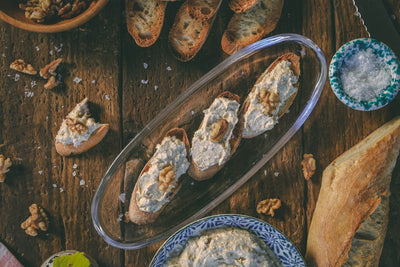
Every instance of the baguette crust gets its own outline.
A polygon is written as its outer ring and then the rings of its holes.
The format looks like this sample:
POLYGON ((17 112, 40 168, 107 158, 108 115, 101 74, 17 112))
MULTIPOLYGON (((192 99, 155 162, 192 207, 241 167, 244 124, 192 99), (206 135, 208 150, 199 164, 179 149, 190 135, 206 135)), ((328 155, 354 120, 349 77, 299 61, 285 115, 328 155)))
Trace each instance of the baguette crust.
POLYGON ((98 128, 96 132, 91 135, 88 140, 83 142, 78 146, 76 147, 72 144, 70 144, 66 145, 60 142, 59 142, 55 144, 56 150, 61 156, 68 156, 80 154, 84 152, 85 152, 99 143, 104 138, 107 133, 109 129, 109 124, 104 124, 98 128))
MULTIPOLYGON (((163 207, 156 212, 145 212, 141 210, 137 204, 137 196, 138 186, 139 182, 136 182, 131 198, 129 209, 129 217, 131 221, 139 225, 147 224, 152 223, 156 220, 161 213, 168 204, 169 202, 163 205, 163 207)), ((184 142, 189 160, 189 153, 190 147, 188 138, 186 133, 184 129, 180 128, 173 128, 166 134, 164 138, 166 137, 170 137, 174 136, 178 139, 184 142)), ((169 198, 170 201, 178 192, 182 184, 179 178, 177 184, 172 192, 169 198)), ((149 160, 141 172, 139 176, 140 178, 143 173, 147 172, 151 166, 150 162, 149 160)))
POLYGON ((236 13, 240 13, 244 12, 253 6, 258 0, 231 0, 229 4, 230 9, 236 13))
MULTIPOLYGON (((361 235, 361 240, 365 243, 369 242, 376 243, 368 253, 372 255, 374 262, 378 262, 383 243, 385 229, 388 221, 386 215, 379 216, 380 212, 377 205, 388 205, 385 199, 388 195, 392 171, 396 163, 400 147, 400 116, 379 128, 355 146, 334 160, 325 170, 323 174, 321 187, 315 211, 311 222, 307 244, 306 260, 310 266, 341 266, 349 260, 349 253, 353 238, 358 230, 363 230, 362 225, 368 218, 379 221, 385 225, 373 224, 375 231, 373 236, 369 238, 361 235), (371 215, 375 210, 380 218, 374 219, 375 215, 371 215), (376 230, 384 227, 384 231, 376 230), (375 237, 377 232, 379 237, 375 237)), ((350 260, 354 260, 361 255, 362 251, 354 253, 350 260)))
POLYGON ((260 0, 253 5, 250 9, 242 13, 234 14, 229 23, 227 28, 224 33, 221 41, 221 45, 224 52, 230 55, 251 44, 259 40, 264 36, 273 31, 276 27, 280 18, 283 5, 283 0, 260 0))
POLYGON ((127 29, 130 34, 134 39, 137 45, 142 47, 146 47, 150 46, 155 43, 159 36, 163 25, 165 13, 167 2, 163 1, 155 0, 126 0, 126 15, 127 29))
MULTIPOLYGON (((257 80, 255 84, 252 89, 253 92, 256 88, 256 86, 260 84, 266 75, 272 71, 280 62, 284 61, 288 61, 292 63, 290 67, 294 74, 299 77, 301 69, 300 68, 300 57, 292 53, 287 53, 277 58, 257 80)), ((278 112, 278 118, 281 118, 290 107, 294 100, 297 95, 297 92, 284 102, 278 112)), ((246 98, 242 108, 243 110, 244 115, 248 110, 250 102, 250 98, 246 98)), ((243 138, 249 139, 257 136, 262 133, 259 134, 243 136, 243 138)), ((293 86, 299 89, 299 82, 293 86)))
MULTIPOLYGON (((243 129, 243 118, 238 111, 238 121, 233 130, 232 134, 232 138, 230 139, 230 143, 231 151, 230 155, 226 160, 225 164, 220 165, 216 164, 205 170, 200 170, 196 163, 192 159, 188 170, 188 174, 194 179, 198 181, 201 181, 209 179, 215 175, 219 170, 223 168, 223 167, 233 154, 236 150, 240 143, 243 129)), ((223 97, 230 100, 234 100, 240 103, 240 97, 237 95, 227 91, 226 91, 217 96, 217 98, 223 97)))
POLYGON ((213 16, 216 12, 222 0, 188 0, 187 3, 188 3, 187 7, 188 13, 193 19, 200 20, 208 20, 213 17, 213 16))
POLYGON ((198 52, 201 48, 205 41, 211 26, 211 20, 204 20, 202 21, 194 19, 188 14, 188 2, 184 2, 181 6, 176 15, 174 23, 170 31, 168 41, 169 46, 172 51, 174 56, 179 60, 185 62, 191 60, 198 52))

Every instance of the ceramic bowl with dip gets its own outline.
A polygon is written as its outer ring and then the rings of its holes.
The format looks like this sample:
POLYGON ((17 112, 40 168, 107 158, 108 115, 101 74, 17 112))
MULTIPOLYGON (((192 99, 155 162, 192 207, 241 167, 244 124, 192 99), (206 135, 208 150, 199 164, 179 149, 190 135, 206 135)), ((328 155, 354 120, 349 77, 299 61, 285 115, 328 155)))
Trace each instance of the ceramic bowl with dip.
POLYGON ((400 69, 398 59, 392 50, 385 44, 374 39, 368 38, 362 38, 353 40, 343 45, 334 55, 330 64, 329 73, 329 79, 331 87, 338 99, 346 105, 354 109, 362 111, 372 111, 383 107, 392 101, 399 91, 400 75, 400 69))

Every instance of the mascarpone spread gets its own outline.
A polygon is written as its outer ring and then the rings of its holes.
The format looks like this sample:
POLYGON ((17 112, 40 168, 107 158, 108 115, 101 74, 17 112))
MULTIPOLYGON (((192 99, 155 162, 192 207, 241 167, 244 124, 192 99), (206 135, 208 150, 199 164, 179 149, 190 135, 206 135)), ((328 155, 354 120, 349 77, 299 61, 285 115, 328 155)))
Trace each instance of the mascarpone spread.
POLYGON ((162 142, 163 143, 157 145, 156 151, 150 161, 151 166, 148 171, 141 175, 138 180, 138 189, 136 195, 136 201, 139 209, 145 212, 156 212, 161 209, 161 207, 169 201, 169 197, 177 182, 180 176, 186 172, 189 166, 189 162, 187 159, 187 151, 184 142, 174 137, 165 137, 162 142), (175 174, 175 179, 166 191, 159 191, 159 178, 161 170, 167 165, 171 165, 175 174))
POLYGON ((284 103, 297 92, 297 88, 293 86, 298 82, 298 76, 296 76, 290 68, 292 62, 284 60, 277 64, 273 69, 273 70, 265 75, 261 82, 257 83, 254 88, 249 94, 249 105, 244 117, 244 128, 242 136, 252 136, 260 134, 268 130, 271 130, 278 122, 278 114, 284 103), (267 88, 267 91, 273 92, 279 94, 279 104, 272 116, 264 114, 264 108, 257 97, 263 88, 267 88))
POLYGON ((76 105, 74 109, 67 115, 67 119, 64 119, 62 124, 57 134, 56 139, 56 143, 62 143, 66 145, 72 144, 76 147, 80 145, 83 142, 87 141, 90 137, 102 124, 96 123, 94 119, 90 117, 89 110, 85 100, 80 103, 76 105), (68 117, 69 118, 83 126, 86 130, 80 132, 72 130, 67 124, 68 117))
POLYGON ((244 266, 253 267, 281 266, 278 262, 277 258, 261 239, 246 230, 231 227, 229 228, 222 228, 203 232, 200 236, 191 237, 185 245, 183 249, 178 248, 179 251, 173 251, 172 256, 163 266, 208 266, 212 267, 217 266, 244 266), (174 256, 181 251, 180 255, 174 256))
POLYGON ((217 164, 221 165, 225 163, 231 152, 230 142, 233 130, 238 121, 238 115, 237 115, 240 104, 236 100, 231 100, 221 97, 215 99, 211 106, 207 109, 203 111, 205 115, 200 128, 195 133, 192 142, 191 154, 193 160, 199 169, 203 171, 217 164), (229 127, 224 137, 218 142, 211 141, 211 127, 213 123, 217 122, 222 119, 224 119, 229 123, 229 127))

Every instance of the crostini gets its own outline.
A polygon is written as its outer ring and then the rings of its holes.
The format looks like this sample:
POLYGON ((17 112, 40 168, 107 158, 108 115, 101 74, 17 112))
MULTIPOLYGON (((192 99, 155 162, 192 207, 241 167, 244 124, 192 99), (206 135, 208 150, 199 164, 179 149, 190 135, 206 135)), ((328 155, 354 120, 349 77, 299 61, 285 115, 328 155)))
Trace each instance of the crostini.
POLYGON ((169 131, 162 140, 161 144, 157 145, 155 153, 150 159, 142 170, 136 183, 132 194, 129 209, 129 217, 131 221, 139 225, 151 223, 155 221, 170 201, 177 193, 181 186, 181 181, 180 176, 187 172, 189 165, 189 153, 190 145, 185 130, 180 128, 174 128, 169 131))
POLYGON ((193 19, 200 20, 207 20, 213 17, 213 16, 218 9, 219 6, 222 1, 223 0, 187 0, 188 4, 187 9, 189 14, 193 19))
POLYGON ((242 138, 251 138, 270 130, 278 123, 278 119, 286 112, 293 102, 298 92, 300 71, 300 57, 292 53, 288 53, 277 58, 257 80, 243 105, 243 114, 244 126, 242 138))
POLYGON ((84 100, 77 104, 73 110, 69 113, 63 121, 56 137, 55 143, 56 151, 63 156, 68 156, 82 153, 97 145, 106 135, 109 129, 109 124, 96 123, 94 119, 90 117, 88 106, 87 107, 88 98, 85 98, 84 100))
POLYGON ((192 141, 191 154, 192 158, 188 173, 193 178, 200 181, 208 179, 215 175, 225 164, 236 150, 240 142, 243 128, 243 122, 239 113, 240 99, 238 95, 225 91, 217 97, 208 109, 204 110, 204 118, 199 128, 194 134, 192 141))

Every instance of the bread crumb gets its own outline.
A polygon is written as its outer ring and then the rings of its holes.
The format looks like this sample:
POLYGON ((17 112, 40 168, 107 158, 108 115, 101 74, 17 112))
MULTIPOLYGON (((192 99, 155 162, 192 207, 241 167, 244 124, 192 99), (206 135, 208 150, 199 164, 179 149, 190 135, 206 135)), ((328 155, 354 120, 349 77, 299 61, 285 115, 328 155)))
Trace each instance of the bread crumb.
POLYGON ((262 214, 271 215, 273 218, 275 214, 275 210, 279 209, 281 206, 281 201, 278 199, 266 199, 261 201, 257 204, 257 208, 256 209, 258 214, 264 213, 262 214))
POLYGON ((303 167, 303 174, 306 180, 310 180, 311 177, 315 174, 316 166, 316 162, 312 154, 304 154, 303 157, 301 164, 303 167))
POLYGON ((120 199, 122 203, 125 203, 125 199, 126 195, 125 193, 121 193, 119 196, 119 200, 120 199))
POLYGON ((81 82, 83 80, 81 78, 77 77, 76 76, 73 80, 73 82, 77 83, 77 84, 81 82))

